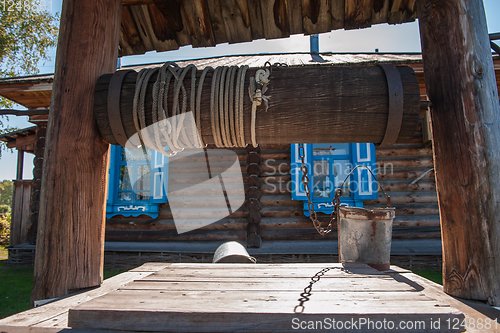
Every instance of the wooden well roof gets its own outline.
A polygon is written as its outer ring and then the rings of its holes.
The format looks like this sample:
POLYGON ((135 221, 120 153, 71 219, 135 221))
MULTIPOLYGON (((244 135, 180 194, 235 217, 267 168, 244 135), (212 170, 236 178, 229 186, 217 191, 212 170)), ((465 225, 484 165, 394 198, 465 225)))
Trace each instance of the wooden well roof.
POLYGON ((396 24, 414 21, 416 17, 416 0, 284 0, 187 0, 183 1, 163 0, 123 0, 119 54, 122 56, 142 54, 153 50, 162 51, 175 50, 182 46, 207 47, 223 43, 239 43, 262 39, 286 38, 294 34, 317 34, 339 29, 359 29, 382 23, 396 24))
MULTIPOLYGON (((314 56, 309 53, 285 53, 283 54, 261 54, 224 56, 198 59, 180 60, 175 62, 183 68, 189 64, 194 64, 199 70, 209 66, 215 67, 219 66, 248 65, 252 67, 262 67, 266 62, 275 63, 284 63, 290 66, 306 66, 359 65, 367 65, 379 63, 391 63, 411 66, 417 74, 420 85, 422 97, 426 94, 421 53, 323 53, 314 56)), ((49 108, 53 81, 53 74, 0 79, 0 95, 24 106, 31 110, 39 108, 49 108)), ((160 66, 164 63, 151 63, 147 64, 125 66, 121 68, 139 71, 143 68, 160 66)), ((494 66, 497 79, 497 86, 500 91, 500 56, 494 56, 494 66)), ((46 116, 37 116, 41 119, 46 119, 46 116)))

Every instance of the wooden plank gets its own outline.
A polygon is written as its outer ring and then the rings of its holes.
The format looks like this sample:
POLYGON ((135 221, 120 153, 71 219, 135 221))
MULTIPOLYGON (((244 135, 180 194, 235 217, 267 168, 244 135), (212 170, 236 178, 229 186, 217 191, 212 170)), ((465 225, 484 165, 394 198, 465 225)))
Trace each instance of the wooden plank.
MULTIPOLYGON (((140 330, 145 327, 152 331, 162 331, 166 329, 177 332, 197 332, 209 330, 220 332, 232 332, 236 331, 255 332, 290 332, 292 327, 299 328, 300 321, 293 326, 292 318, 297 318, 297 314, 284 315, 280 313, 264 313, 252 314, 249 321, 248 313, 229 313, 224 312, 212 313, 206 313, 199 311, 191 313, 184 312, 180 313, 175 312, 160 312, 154 318, 151 311, 140 311, 132 312, 133 316, 129 315, 127 311, 110 311, 105 313, 98 310, 74 310, 70 311, 71 324, 77 326, 86 324, 92 328, 98 325, 104 325, 110 328, 126 327, 131 330, 140 330), (96 321, 91 324, 84 320, 85 316, 90 316, 96 321)), ((430 325, 429 318, 443 322, 447 320, 463 320, 463 315, 456 313, 439 313, 435 310, 424 315, 400 314, 387 316, 372 314, 367 314, 362 317, 358 313, 354 315, 344 314, 336 315, 334 320, 345 322, 357 321, 361 318, 372 321, 394 321, 398 324, 405 321, 414 321, 425 322, 428 328, 430 325)), ((300 314, 300 318, 305 321, 306 325, 301 327, 307 327, 307 323, 322 322, 328 314, 300 314)), ((373 332, 373 329, 362 329, 355 332, 373 332)), ((352 311, 360 310, 353 306, 345 308, 352 311)), ((403 303, 400 305, 410 307, 411 303, 403 303)), ((452 332, 452 330, 444 329, 439 332, 452 332)), ((376 303, 368 305, 377 308, 376 303)), ((269 304, 275 303, 271 297, 269 304)), ((432 301, 426 306, 431 307, 432 301)))
POLYGON ((424 0, 417 3, 426 84, 429 97, 432 102, 432 129, 437 188, 440 208, 442 229, 444 290, 451 295, 470 299, 485 300, 494 305, 500 306, 500 285, 497 280, 500 275, 500 226, 498 222, 500 195, 500 130, 500 110, 483 4, 481 0, 448 0, 438 1, 424 0))
POLYGON ((248 42, 252 40, 249 13, 246 0, 219 0, 221 8, 222 18, 225 26, 226 34, 229 44, 233 43, 248 42))
POLYGON ((346 30, 353 29, 365 28, 371 26, 373 6, 373 0, 345 0, 345 21, 344 26, 346 30))
MULTIPOLYGON (((176 291, 214 291, 239 292, 244 291, 249 293, 267 291, 271 290, 280 292, 287 291, 295 291, 301 293, 310 283, 310 277, 299 279, 267 278, 263 280, 262 278, 246 278, 239 281, 234 281, 231 279, 221 281, 216 278, 205 280, 194 278, 200 282, 190 280, 176 281, 155 281, 151 280, 147 281, 142 280, 130 283, 119 290, 153 290, 176 291)), ((371 292, 413 292, 417 290, 409 284, 397 282, 391 278, 357 278, 325 279, 322 277, 321 282, 314 285, 314 292, 325 292, 343 294, 347 292, 366 292, 368 289, 371 292)), ((412 296, 404 295, 406 299, 412 296)), ((333 294, 331 298, 337 298, 333 294)))
POLYGON ((172 31, 171 25, 169 26, 165 20, 163 15, 156 4, 155 5, 149 4, 151 5, 134 6, 130 8, 141 37, 143 41, 146 51, 157 50, 158 52, 178 49, 181 46, 189 44, 190 40, 182 40, 180 37, 182 36, 180 31, 172 31))
POLYGON ((220 1, 218 0, 206 0, 209 12, 213 35, 216 43, 218 44, 228 42, 228 38, 226 34, 226 30, 221 10, 220 1))
POLYGON ((101 296, 113 290, 117 289, 123 285, 151 274, 153 272, 142 271, 138 272, 126 272, 105 280, 100 287, 92 290, 76 294, 48 304, 28 310, 0 320, 0 326, 4 325, 7 326, 29 327, 43 322, 47 322, 63 314, 67 314, 69 308, 74 307, 80 304, 101 296))
POLYGON ((261 39, 265 37, 264 31, 263 18, 261 4, 261 0, 247 0, 247 5, 249 13, 251 28, 252 39, 254 40, 261 39))
POLYGON ((140 266, 136 268, 129 271, 130 272, 156 272, 165 268, 169 266, 169 264, 163 263, 158 263, 150 262, 152 263, 147 263, 140 266))
POLYGON ((331 27, 332 30, 344 29, 345 19, 345 0, 330 0, 330 10, 332 18, 331 27))
POLYGON ((498 318, 500 318, 500 309, 492 307, 482 302, 478 301, 467 300, 451 297, 443 292, 442 286, 413 273, 409 272, 405 276, 424 287, 423 293, 427 296, 435 299, 441 302, 445 302, 463 313, 465 317, 467 332, 478 333, 484 333, 488 332, 495 333, 499 331, 500 325, 498 322, 498 318), (479 328, 476 324, 481 322, 484 323, 490 323, 489 328, 485 325, 479 328))
POLYGON ((288 18, 290 29, 290 33, 292 34, 296 34, 303 33, 302 22, 302 1, 300 0, 287 0, 287 5, 289 18, 288 18))
MULTIPOLYGON (((412 273, 395 267, 384 273, 362 264, 270 264, 266 265, 244 264, 170 264, 165 268, 138 281, 132 282, 118 290, 69 310, 69 325, 76 328, 99 329, 138 330, 159 331, 169 330, 182 331, 236 331, 240 330, 265 332, 290 331, 291 320, 299 314, 303 320, 324 320, 325 316, 333 316, 337 320, 356 320, 362 317, 374 320, 427 320, 431 317, 442 321, 463 319, 461 312, 450 306, 446 295, 437 297, 426 295, 423 286, 409 278, 412 273), (313 270, 323 273, 299 278, 290 278, 290 272, 313 270), (160 275, 170 279, 163 282, 149 280, 160 275), (273 278, 262 278, 268 271, 280 274, 273 278), (307 298, 303 301, 304 288, 311 287, 307 298), (342 266, 351 269, 351 274, 341 271, 342 266), (234 278, 235 272, 243 276, 234 278), (317 275, 317 280, 310 279, 317 275), (323 269, 333 267, 328 271, 323 269)), ((360 332, 370 332, 361 328, 360 332)))
POLYGON ((36 141, 36 134, 33 134, 31 135, 17 138, 16 141, 16 149, 21 150, 26 150, 25 147, 34 144, 36 141))
POLYGON ((95 121, 93 92, 98 76, 115 71, 117 62, 122 1, 83 1, 68 0, 63 3, 59 33, 59 46, 56 58, 56 67, 47 132, 48 138, 45 153, 44 175, 42 184, 34 279, 32 301, 63 296, 74 290, 96 286, 102 283, 106 186, 108 171, 108 144, 103 141, 95 121))
POLYGON ((386 23, 387 21, 389 9, 391 1, 389 0, 373 0, 372 25, 373 24, 386 23))
POLYGON ((191 45, 194 47, 202 47, 215 46, 216 44, 210 21, 210 16, 207 4, 205 0, 191 0, 187 1, 183 1, 181 5, 183 22, 190 37, 191 45))
MULTIPOLYGON (((124 323, 113 323, 118 326, 111 327, 107 325, 95 326, 96 322, 90 319, 98 315, 99 310, 104 310, 109 316, 108 322, 113 322, 115 318, 110 314, 121 312, 132 317, 126 321, 131 324, 141 315, 145 315, 152 319, 152 313, 158 316, 155 321, 167 323, 161 315, 176 313, 191 312, 199 315, 203 312, 211 316, 226 312, 234 315, 245 313, 249 315, 277 313, 286 316, 296 316, 294 309, 298 303, 297 299, 301 297, 300 292, 274 291, 263 291, 247 292, 242 290, 229 293, 222 291, 186 291, 134 290, 118 290, 69 310, 69 327, 102 328, 125 328, 124 323), (76 323, 77 316, 88 315, 86 322, 76 323)), ((384 314, 388 316, 421 315, 459 315, 459 312, 443 303, 419 293, 409 292, 374 292, 369 291, 356 293, 337 293, 333 295, 327 292, 314 293, 306 304, 304 314, 350 315, 354 317, 373 314, 377 315, 384 314), (384 302, 384 307, 376 306, 384 302), (336 301, 332 302, 332 295, 336 301)))
POLYGON ((120 56, 123 56, 135 54, 142 54, 146 52, 144 45, 137 27, 135 23, 129 6, 123 6, 122 9, 121 26, 122 32, 120 35, 120 43, 119 41, 120 48, 119 52, 120 56))
POLYGON ((11 228, 10 239, 9 244, 12 246, 16 245, 21 244, 21 236, 22 214, 23 192, 23 185, 22 181, 14 181, 14 189, 12 205, 13 211, 12 210, 11 228))
POLYGON ((20 245, 28 241, 28 231, 30 223, 30 218, 31 196, 31 187, 32 181, 24 181, 22 191, 22 209, 20 231, 20 245))
MULTIPOLYGON (((290 325, 290 320, 301 310, 301 317, 305 319, 317 319, 322 314, 350 320, 359 316, 369 317, 374 320, 383 316, 385 320, 420 319, 430 316, 444 320, 464 318, 460 312, 448 306, 445 302, 441 302, 417 292, 396 292, 392 291, 378 292, 371 291, 351 293, 340 292, 335 294, 333 303, 331 292, 313 292, 304 303, 299 302, 298 297, 303 290, 292 292, 272 290, 258 291, 250 291, 244 290, 245 285, 239 290, 229 292, 225 289, 209 291, 198 284, 202 289, 177 291, 169 290, 119 290, 69 311, 69 324, 74 327, 128 329, 139 330, 147 325, 149 331, 166 330, 165 323, 168 323, 168 330, 180 329, 183 321, 182 331, 194 331, 202 329, 195 323, 204 322, 203 330, 209 329, 209 323, 219 331, 251 330, 266 331, 282 330, 290 325), (164 323, 161 327, 155 326, 154 322, 164 323), (242 323, 251 322, 251 327, 242 323), (191 319, 184 318, 189 313, 191 319), (379 304, 384 304, 383 308, 379 308, 379 304), (303 308, 296 309, 301 304, 303 308)), ((313 286, 313 290, 327 279, 320 278, 313 286)), ((395 272, 391 272, 399 279, 411 281, 395 272)), ((236 265, 245 270, 255 271, 243 265, 236 265)), ((146 282, 133 282, 134 286, 138 287, 146 282)), ((369 281, 370 277, 359 279, 369 281)), ((376 277, 372 283, 376 284, 378 280, 376 277)), ((206 267, 210 265, 199 265, 206 267)))
POLYGON ((303 26, 304 34, 309 35, 322 33, 331 31, 331 23, 332 17, 330 13, 330 0, 320 0, 316 1, 312 0, 302 0, 302 6, 303 26))
POLYGON ((396 24, 413 21, 416 19, 417 15, 416 4, 416 0, 394 0, 390 9, 387 19, 387 23, 392 24, 396 24))
MULTIPOLYGON (((17 167, 16 174, 16 180, 22 181, 23 177, 24 156, 24 151, 20 149, 18 149, 17 167)), ((16 147, 17 145, 17 141, 18 139, 22 139, 24 137, 19 137, 15 140, 16 142, 16 147)))
MULTIPOLYGON (((413 191, 404 191, 400 192, 391 192, 391 202, 395 204, 414 203, 420 203, 437 202, 437 195, 435 191, 421 191, 417 192, 413 191)), ((378 204, 385 203, 385 198, 382 193, 379 193, 379 198, 374 200, 366 200, 365 204, 369 205, 374 204, 378 204)))
POLYGON ((288 5, 286 0, 261 0, 260 2, 262 10, 262 19, 264 30, 264 34, 266 39, 286 38, 290 36, 290 29, 288 9, 287 7, 288 5))

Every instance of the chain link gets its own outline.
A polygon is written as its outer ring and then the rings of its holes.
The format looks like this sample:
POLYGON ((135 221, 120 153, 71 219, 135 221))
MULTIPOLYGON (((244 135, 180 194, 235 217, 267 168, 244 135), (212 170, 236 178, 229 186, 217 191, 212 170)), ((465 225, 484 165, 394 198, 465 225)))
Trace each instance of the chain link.
POLYGON ((340 205, 340 197, 342 194, 341 188, 337 189, 333 201, 334 208, 330 216, 330 220, 326 228, 323 227, 321 222, 317 219, 317 214, 314 209, 314 206, 311 200, 310 188, 309 185, 308 168, 305 162, 305 155, 304 144, 300 142, 298 150, 300 159, 301 159, 301 164, 300 170, 302 173, 302 177, 301 181, 304 186, 304 190, 306 194, 308 202, 308 207, 310 214, 309 218, 312 220, 313 225, 320 235, 325 236, 333 230, 333 224, 337 222, 337 217, 338 209, 340 205))

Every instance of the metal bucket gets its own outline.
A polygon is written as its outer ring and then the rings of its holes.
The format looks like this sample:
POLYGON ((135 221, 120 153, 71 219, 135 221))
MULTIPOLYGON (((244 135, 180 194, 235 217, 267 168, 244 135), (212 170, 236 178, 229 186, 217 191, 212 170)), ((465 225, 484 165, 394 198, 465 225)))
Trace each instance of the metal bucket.
POLYGON ((381 208, 370 210, 362 208, 350 207, 339 207, 338 216, 338 231, 339 259, 341 263, 348 263, 352 262, 365 263, 379 270, 386 270, 390 268, 390 256, 392 233, 392 225, 395 214, 395 208, 381 208))
POLYGON ((348 178, 358 167, 365 167, 377 182, 387 200, 387 207, 370 210, 363 208, 338 206, 337 216, 338 230, 339 261, 342 263, 365 263, 379 270, 386 270, 390 268, 390 257, 392 234, 392 226, 395 215, 395 208, 390 208, 390 198, 380 185, 377 180, 371 169, 363 165, 357 165, 349 174, 340 188, 338 198, 342 191, 343 185, 348 178))
POLYGON ((228 242, 224 243, 218 247, 214 254, 213 263, 256 263, 256 259, 250 256, 246 250, 244 246, 237 242, 233 241, 228 242))

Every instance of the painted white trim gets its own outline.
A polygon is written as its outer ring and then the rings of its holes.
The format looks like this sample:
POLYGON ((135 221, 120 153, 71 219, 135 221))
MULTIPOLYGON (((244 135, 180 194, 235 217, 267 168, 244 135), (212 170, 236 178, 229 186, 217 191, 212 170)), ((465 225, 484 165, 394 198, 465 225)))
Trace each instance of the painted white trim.
MULTIPOLYGON (((306 197, 306 195, 305 191, 301 191, 301 177, 299 177, 301 174, 300 167, 296 167, 298 168, 298 170, 295 174, 295 180, 296 188, 295 195, 298 197, 306 197)), ((299 156, 299 149, 298 151, 299 144, 294 144, 295 154, 295 163, 299 163, 301 166, 301 160, 299 156)), ((304 143, 304 149, 305 161, 307 164, 307 153, 308 145, 304 143)))
POLYGON ((152 150, 152 152, 154 152, 155 156, 155 160, 154 167, 156 168, 165 166, 164 165, 164 155, 159 152, 155 150, 152 150), (161 163, 158 163, 158 161, 161 161, 161 163), (160 156, 159 158, 157 157, 160 156))
MULTIPOLYGON (((358 173, 358 191, 359 195, 372 195, 372 179, 370 173, 364 168, 359 168, 357 169, 358 173), (362 185, 361 179, 361 175, 362 171, 366 171, 367 172, 368 190, 369 191, 362 191, 362 188, 361 183, 362 185)), ((371 168, 369 165, 368 167, 370 170, 371 172, 371 168)))
POLYGON ((146 207, 144 206, 138 206, 131 205, 127 206, 121 206, 117 207, 117 211, 120 212, 122 210, 127 211, 134 210, 132 211, 137 211, 142 210, 144 212, 146 211, 146 207))
POLYGON ((164 175, 163 172, 155 172, 153 178, 153 199, 162 199, 163 197, 163 192, 161 187, 160 191, 161 195, 158 196, 156 195, 157 191, 157 175, 161 176, 160 177, 159 186, 162 187, 163 185, 163 179, 164 175))
POLYGON ((361 159, 360 152, 361 151, 360 146, 361 143, 357 143, 357 161, 360 162, 371 162, 371 144, 369 143, 362 143, 365 144, 367 147, 367 154, 366 158, 361 159))

